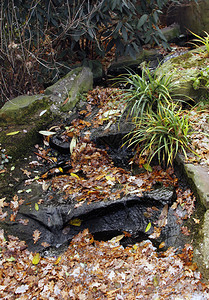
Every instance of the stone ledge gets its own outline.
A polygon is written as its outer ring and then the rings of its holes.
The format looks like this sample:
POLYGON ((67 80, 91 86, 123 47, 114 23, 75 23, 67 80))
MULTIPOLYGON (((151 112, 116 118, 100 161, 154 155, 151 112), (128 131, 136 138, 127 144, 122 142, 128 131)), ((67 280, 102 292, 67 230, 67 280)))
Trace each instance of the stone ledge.
POLYGON ((208 168, 198 165, 189 164, 185 164, 184 166, 186 174, 194 189, 194 193, 195 191, 201 202, 205 207, 207 209, 209 209, 209 172, 208 168))

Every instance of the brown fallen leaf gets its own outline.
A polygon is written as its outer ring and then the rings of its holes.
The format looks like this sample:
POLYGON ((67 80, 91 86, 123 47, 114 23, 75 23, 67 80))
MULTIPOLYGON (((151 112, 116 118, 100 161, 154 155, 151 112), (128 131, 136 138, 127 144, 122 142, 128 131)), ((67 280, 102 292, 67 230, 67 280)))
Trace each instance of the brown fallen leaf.
POLYGON ((46 242, 42 242, 41 245, 45 248, 50 246, 50 244, 46 242))
POLYGON ((21 170, 25 176, 26 175, 29 179, 30 178, 31 172, 25 169, 20 168, 22 169, 21 170))
POLYGON ((0 200, 0 207, 4 207, 5 205, 4 201, 6 200, 6 197, 2 198, 0 200))
POLYGON ((29 219, 18 219, 17 221, 21 224, 26 225, 24 226, 28 225, 29 219))
POLYGON ((33 233, 33 236, 34 244, 39 240, 41 233, 39 230, 35 230, 33 233))
POLYGON ((197 224, 201 223, 200 222, 200 219, 193 218, 194 222, 197 224))
POLYGON ((182 234, 186 235, 187 236, 188 236, 190 235, 190 231, 187 226, 182 226, 181 229, 182 234))
POLYGON ((165 227, 167 223, 168 208, 168 204, 166 204, 163 208, 163 209, 160 215, 159 219, 157 223, 159 227, 165 227))

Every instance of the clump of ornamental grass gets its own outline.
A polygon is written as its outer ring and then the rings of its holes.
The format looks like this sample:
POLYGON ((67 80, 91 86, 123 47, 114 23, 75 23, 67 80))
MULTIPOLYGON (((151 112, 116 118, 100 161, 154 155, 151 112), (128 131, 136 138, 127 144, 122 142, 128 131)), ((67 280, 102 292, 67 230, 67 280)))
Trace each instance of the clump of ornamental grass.
POLYGON ((159 104, 160 105, 169 105, 169 103, 173 101, 178 100, 175 95, 175 91, 176 87, 175 83, 170 76, 164 75, 157 75, 157 71, 152 71, 147 67, 143 67, 141 75, 128 70, 128 74, 122 76, 119 80, 124 86, 129 88, 123 90, 123 100, 125 104, 127 115, 135 119, 143 118, 144 113, 151 110, 156 111, 159 104))
POLYGON ((166 107, 160 104, 159 104, 157 108, 157 113, 150 109, 144 114, 143 119, 136 119, 135 124, 135 129, 126 136, 128 145, 131 146, 138 146, 140 156, 147 155, 148 164, 150 164, 153 158, 157 156, 159 163, 164 166, 172 165, 175 158, 178 152, 181 151, 187 160, 187 151, 191 151, 194 153, 190 147, 190 138, 189 138, 192 133, 192 127, 189 121, 189 114, 183 113, 182 108, 173 103, 171 103, 166 107))
POLYGON ((197 35, 199 34, 194 33, 191 31, 190 31, 192 34, 193 35, 197 38, 192 40, 194 41, 189 43, 192 44, 196 46, 197 48, 199 44, 201 44, 205 46, 206 47, 207 55, 209 55, 209 33, 205 31, 204 30, 205 36, 202 36, 204 37, 197 35))

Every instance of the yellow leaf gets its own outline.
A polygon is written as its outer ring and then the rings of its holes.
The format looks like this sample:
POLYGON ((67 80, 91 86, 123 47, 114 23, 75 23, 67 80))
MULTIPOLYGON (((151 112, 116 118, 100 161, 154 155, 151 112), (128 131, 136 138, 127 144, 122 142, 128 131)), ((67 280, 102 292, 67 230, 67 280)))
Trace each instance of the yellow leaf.
POLYGON ((153 278, 153 284, 156 288, 159 284, 159 280, 158 275, 155 275, 153 278))
POLYGON ((104 178, 104 174, 102 174, 98 176, 94 179, 96 180, 100 180, 103 176, 104 178))
POLYGON ((95 190, 100 190, 104 188, 101 186, 97 186, 96 185, 95 190))
POLYGON ((35 210, 38 211, 39 210, 39 206, 36 202, 35 204, 35 210))
POLYGON ((11 132, 6 134, 7 136, 14 135, 18 134, 20 131, 13 131, 15 132, 11 132))
POLYGON ((137 244, 134 244, 133 247, 134 250, 137 250, 138 246, 137 244))
POLYGON ((145 233, 149 231, 151 227, 151 223, 149 222, 145 230, 145 233))
POLYGON ((113 237, 110 241, 110 242, 114 242, 115 243, 121 240, 122 238, 123 240, 124 235, 119 235, 115 237, 113 237))
POLYGON ((165 242, 161 242, 159 246, 159 249, 163 248, 165 246, 165 242))
POLYGON ((61 256, 59 256, 55 262, 54 264, 56 265, 60 262, 61 258, 61 256))
POLYGON ((78 175, 74 173, 70 173, 71 176, 74 177, 78 179, 80 179, 78 175))
POLYGON ((16 260, 15 259, 12 255, 10 258, 6 259, 8 262, 12 262, 16 260))
POLYGON ((40 259, 40 254, 38 253, 36 253, 33 258, 32 260, 32 264, 37 265, 39 263, 40 259))
POLYGON ((58 168, 61 173, 63 173, 63 169, 60 167, 58 168))
POLYGON ((80 219, 76 218, 71 220, 70 220, 69 224, 72 225, 76 226, 80 226, 82 221, 80 219))
POLYGON ((105 176, 106 179, 111 181, 115 181, 115 177, 107 176, 105 176))

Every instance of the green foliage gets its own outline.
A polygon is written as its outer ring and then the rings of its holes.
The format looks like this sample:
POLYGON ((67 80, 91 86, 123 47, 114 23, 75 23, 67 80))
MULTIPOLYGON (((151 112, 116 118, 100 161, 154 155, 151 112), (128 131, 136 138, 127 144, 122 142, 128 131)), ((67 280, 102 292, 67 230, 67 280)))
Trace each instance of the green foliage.
POLYGON ((3 99, 11 98, 21 94, 32 93, 37 93, 41 88, 42 90, 70 71, 72 64, 76 61, 78 62, 98 59, 99 56, 103 56, 111 50, 115 51, 116 55, 128 55, 135 57, 143 44, 163 43, 166 48, 166 40, 159 27, 159 17, 161 10, 168 0, 159 1, 159 0, 146 1, 128 0, 91 0, 87 1, 77 0, 68 1, 60 0, 43 0, 37 1, 15 0, 3 0, 0 4, 0 11, 1 15, 0 24, 1 31, 0 40, 0 93, 3 99))
MULTIPOLYGON (((42 0, 35 3, 22 0, 13 0, 8 1, 3 1, 3 7, 7 17, 8 27, 14 20, 11 15, 16 15, 16 21, 18 21, 17 36, 22 33, 35 44, 39 44, 39 38, 46 39, 47 34, 55 47, 62 44, 68 40, 68 49, 71 51, 76 50, 84 53, 91 51, 92 46, 97 53, 102 55, 105 51, 109 51, 115 45, 117 54, 125 54, 133 56, 138 52, 140 46, 143 44, 163 41, 166 46, 166 40, 158 26, 159 16, 164 5, 168 2, 167 0, 161 1, 140 1, 140 5, 137 0, 116 0, 100 1, 96 0, 86 1, 77 0, 67 2, 63 0, 42 0)), ((64 50, 59 55, 65 55, 64 50)))
POLYGON ((193 83, 193 87, 196 91, 197 90, 201 88, 209 89, 209 67, 204 68, 206 69, 201 70, 197 76, 192 80, 194 81, 193 83))
POLYGON ((205 31, 204 30, 205 36, 203 37, 198 35, 190 31, 197 39, 195 39, 192 41, 196 43, 190 43, 193 44, 196 46, 198 46, 200 44, 204 45, 206 48, 207 54, 209 54, 209 34, 205 31), (199 44, 196 44, 197 43, 199 44))
POLYGON ((135 118, 143 118, 144 113, 148 110, 153 109, 155 112, 159 104, 169 105, 169 103, 175 99, 176 100, 174 96, 175 92, 176 85, 170 76, 163 75, 158 77, 157 71, 151 72, 148 67, 143 67, 142 71, 142 75, 136 74, 129 71, 128 75, 123 76, 119 81, 125 85, 125 87, 128 86, 128 89, 124 90, 124 101, 129 115, 135 118))
POLYGON ((181 108, 176 105, 172 103, 166 107, 162 105, 159 105, 156 113, 151 110, 147 111, 144 116, 143 121, 135 122, 136 128, 131 132, 127 135, 129 146, 138 145, 140 155, 148 155, 148 162, 149 164, 156 155, 158 157, 158 161, 164 165, 172 165, 178 151, 181 150, 185 157, 187 157, 186 150, 191 150, 189 143, 189 136, 191 133, 192 128, 189 122, 189 115, 184 113, 181 108))

